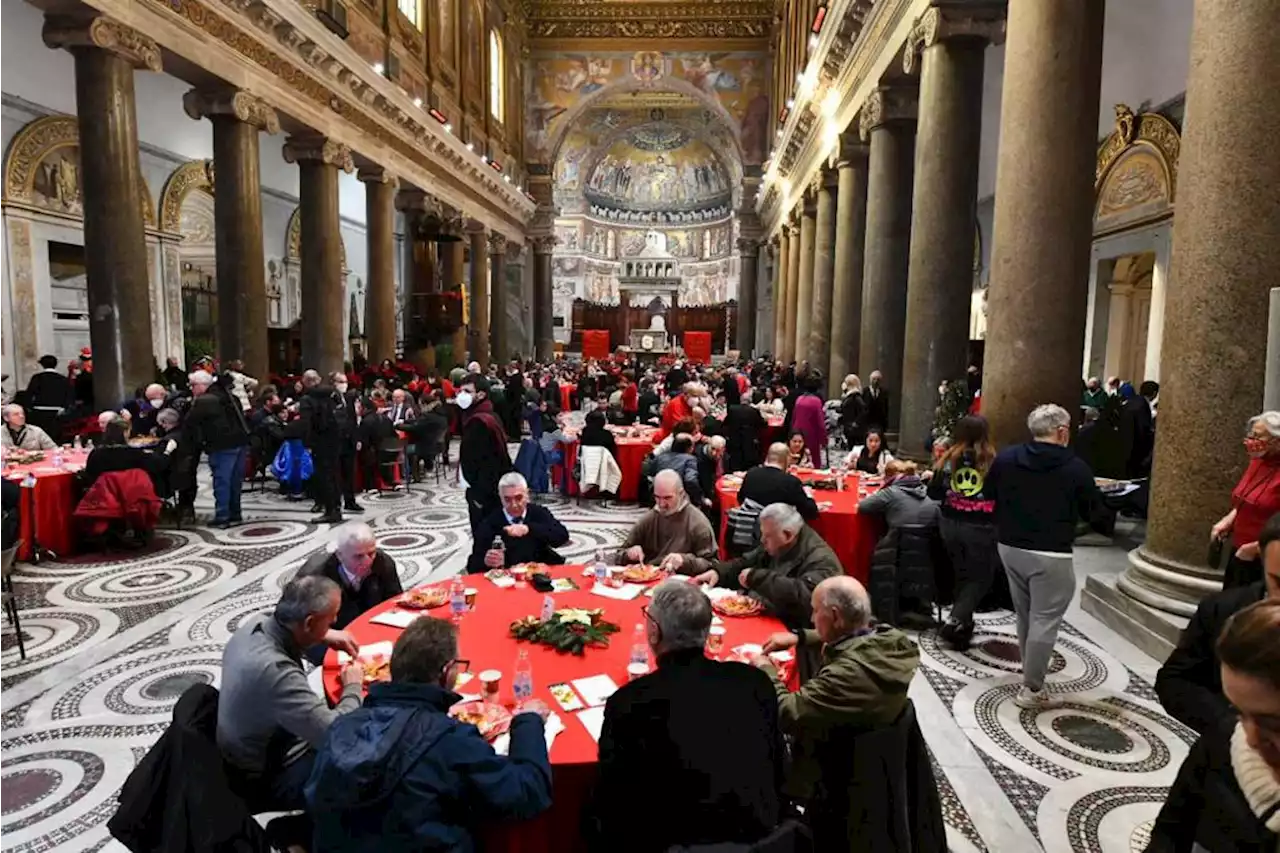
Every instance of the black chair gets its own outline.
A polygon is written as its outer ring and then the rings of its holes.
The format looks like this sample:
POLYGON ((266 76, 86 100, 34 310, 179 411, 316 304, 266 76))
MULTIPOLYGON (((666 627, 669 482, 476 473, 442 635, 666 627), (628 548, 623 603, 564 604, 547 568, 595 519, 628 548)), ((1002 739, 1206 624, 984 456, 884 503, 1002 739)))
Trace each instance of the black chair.
POLYGON ((378 490, 380 494, 384 491, 393 490, 399 485, 403 485, 406 494, 411 490, 411 478, 407 458, 407 450, 408 442, 404 439, 397 436, 393 436, 382 440, 379 444, 378 451, 378 459, 381 482, 378 490), (389 482, 388 471, 393 474, 398 473, 400 483, 389 482))
POLYGON ((18 539, 11 546, 0 553, 0 576, 2 576, 3 590, 0 594, 4 611, 14 629, 21 660, 25 660, 25 644, 20 622, 16 595, 13 584, 12 575, 16 561, 17 554, 24 541, 18 539))

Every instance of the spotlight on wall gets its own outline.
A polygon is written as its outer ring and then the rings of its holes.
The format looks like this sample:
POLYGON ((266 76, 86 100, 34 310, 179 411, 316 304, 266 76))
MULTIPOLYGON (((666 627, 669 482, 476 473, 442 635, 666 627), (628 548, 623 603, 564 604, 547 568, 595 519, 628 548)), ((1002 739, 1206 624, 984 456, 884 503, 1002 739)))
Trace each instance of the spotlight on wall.
POLYGON ((488 165, 496 171, 501 173, 503 170, 503 166, 498 161, 494 160, 489 160, 488 165))
POLYGON ((445 132, 451 134, 453 129, 451 123, 446 122, 443 127, 445 132))
POLYGON ((811 31, 815 36, 820 33, 827 14, 827 4, 822 4, 816 9, 813 21, 811 27, 811 31))
POLYGON ((448 118, 440 110, 433 108, 429 110, 429 114, 439 123, 443 125, 448 124, 448 118))
POLYGON ((470 151, 474 151, 474 145, 472 142, 468 142, 466 145, 467 150, 470 151))
POLYGON ((385 70, 385 65, 381 62, 377 62, 373 64, 373 70, 378 74, 384 74, 385 70))

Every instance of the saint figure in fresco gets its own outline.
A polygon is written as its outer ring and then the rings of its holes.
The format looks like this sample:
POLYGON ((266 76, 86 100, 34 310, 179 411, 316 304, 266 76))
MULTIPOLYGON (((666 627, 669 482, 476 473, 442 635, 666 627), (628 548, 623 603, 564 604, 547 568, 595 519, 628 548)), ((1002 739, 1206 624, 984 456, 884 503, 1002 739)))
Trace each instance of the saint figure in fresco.
POLYGON ((641 51, 634 55, 631 62, 631 70, 634 77, 639 80, 647 82, 652 82, 663 76, 663 58, 661 53, 648 51, 641 51))

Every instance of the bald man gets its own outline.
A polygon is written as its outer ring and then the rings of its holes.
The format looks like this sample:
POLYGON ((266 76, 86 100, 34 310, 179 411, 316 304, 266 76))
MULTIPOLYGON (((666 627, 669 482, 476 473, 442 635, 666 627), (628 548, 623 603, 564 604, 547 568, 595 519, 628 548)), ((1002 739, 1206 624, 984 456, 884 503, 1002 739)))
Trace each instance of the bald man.
POLYGON ((717 555, 714 531, 705 514, 692 505, 685 490, 681 474, 671 469, 659 471, 654 480, 654 507, 637 521, 616 556, 617 563, 642 563, 659 564, 666 569, 688 575, 697 575, 709 570, 717 555))

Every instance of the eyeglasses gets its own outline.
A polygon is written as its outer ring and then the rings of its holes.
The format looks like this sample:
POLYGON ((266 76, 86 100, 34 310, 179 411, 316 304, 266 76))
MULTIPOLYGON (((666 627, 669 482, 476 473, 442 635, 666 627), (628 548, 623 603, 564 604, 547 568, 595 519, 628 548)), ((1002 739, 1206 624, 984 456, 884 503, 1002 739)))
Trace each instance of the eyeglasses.
POLYGON ((469 671, 470 663, 469 659, 453 659, 446 665, 445 670, 447 672, 452 668, 456 668, 456 674, 460 675, 469 671))
POLYGON ((656 619, 652 617, 649 611, 649 605, 646 604, 641 606, 641 612, 645 619, 652 622, 657 625, 656 619))

